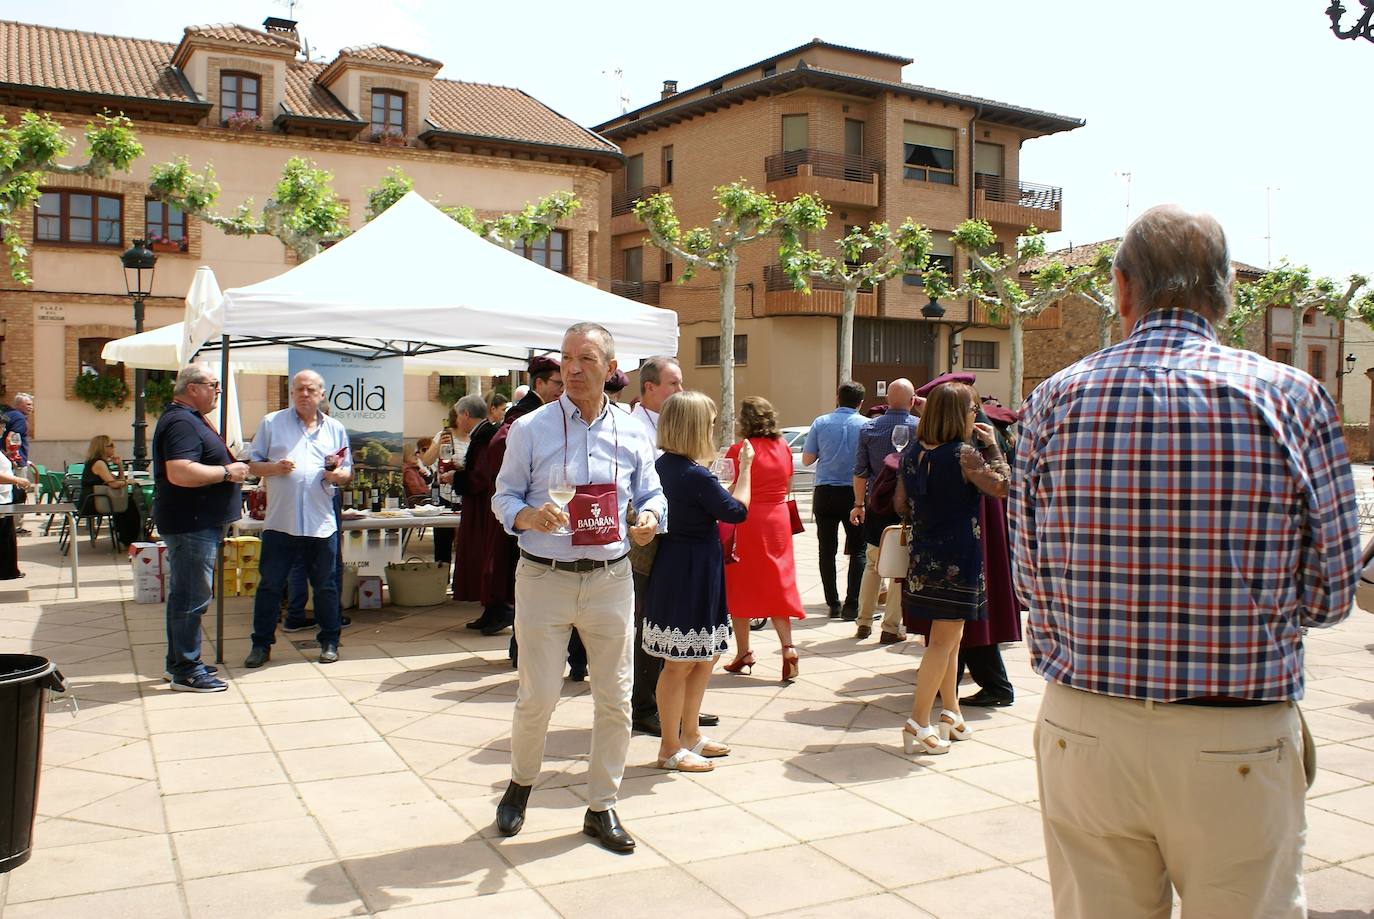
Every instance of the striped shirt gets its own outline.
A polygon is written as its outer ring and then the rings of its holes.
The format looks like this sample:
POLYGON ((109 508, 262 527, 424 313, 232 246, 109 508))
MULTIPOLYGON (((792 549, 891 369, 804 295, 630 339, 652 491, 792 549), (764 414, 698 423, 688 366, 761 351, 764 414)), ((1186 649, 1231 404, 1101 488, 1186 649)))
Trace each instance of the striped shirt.
POLYGON ((1010 524, 1017 589, 1030 608, 1028 639, 1034 668, 1048 680, 1099 694, 1166 702, 1212 695, 1276 701, 1302 698, 1302 627, 1335 625, 1351 611, 1360 553, 1355 494, 1338 414, 1330 396, 1311 376, 1256 354, 1219 345, 1208 321, 1193 311, 1168 311, 1145 315, 1123 342, 1077 362, 1040 385, 1025 402, 1010 500, 1010 524))

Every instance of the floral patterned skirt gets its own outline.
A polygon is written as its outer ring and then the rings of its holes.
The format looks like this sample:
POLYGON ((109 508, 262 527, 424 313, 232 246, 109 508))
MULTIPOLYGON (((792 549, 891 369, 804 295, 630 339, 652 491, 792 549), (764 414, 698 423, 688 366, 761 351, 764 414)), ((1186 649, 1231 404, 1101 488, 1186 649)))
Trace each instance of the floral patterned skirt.
POLYGON ((912 532, 911 559, 903 589, 903 611, 906 618, 974 621, 982 619, 987 613, 986 585, 979 539, 980 534, 976 516, 970 522, 966 533, 922 534, 918 529, 912 532))

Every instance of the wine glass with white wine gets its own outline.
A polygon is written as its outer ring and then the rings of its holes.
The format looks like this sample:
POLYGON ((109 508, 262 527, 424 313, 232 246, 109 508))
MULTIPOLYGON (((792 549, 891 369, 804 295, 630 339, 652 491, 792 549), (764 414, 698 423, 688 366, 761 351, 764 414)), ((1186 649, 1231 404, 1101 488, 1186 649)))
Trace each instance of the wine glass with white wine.
MULTIPOLYGON (((552 467, 549 474, 548 491, 550 499, 566 514, 568 505, 575 495, 575 491, 570 470, 567 465, 559 464, 552 467)), ((565 525, 561 525, 550 533, 554 535, 572 535, 572 530, 565 525)))
POLYGON ((893 445, 897 452, 902 452, 906 447, 910 440, 910 428, 904 424, 899 424, 891 431, 891 440, 893 445))
POLYGON ((715 477, 719 480, 722 485, 729 487, 735 478, 735 471, 736 467, 734 459, 727 457, 719 457, 712 462, 710 470, 715 477))

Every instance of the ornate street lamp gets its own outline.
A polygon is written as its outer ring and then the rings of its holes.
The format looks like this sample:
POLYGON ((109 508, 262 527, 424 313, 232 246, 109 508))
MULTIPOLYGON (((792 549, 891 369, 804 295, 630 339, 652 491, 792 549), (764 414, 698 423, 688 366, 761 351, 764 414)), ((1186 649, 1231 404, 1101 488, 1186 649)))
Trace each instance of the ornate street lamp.
MULTIPOLYGON (((143 332, 145 299, 151 296, 157 257, 148 247, 144 239, 135 239, 132 246, 121 256, 127 295, 133 300, 135 334, 143 332)), ((146 369, 135 368, 133 439, 133 460, 135 468, 140 471, 147 470, 147 455, 145 401, 146 369)))
POLYGON ((1360 0, 1363 10, 1351 28, 1343 30, 1340 24, 1343 17, 1347 10, 1340 0, 1334 0, 1326 11, 1331 23, 1331 29, 1336 36, 1341 39, 1354 39, 1363 38, 1374 43, 1374 0, 1360 0))
POLYGON ((946 311, 937 301, 933 296, 928 303, 920 309, 923 317, 932 321, 938 320, 944 316, 946 311))
POLYGON ((1350 353, 1344 358, 1344 363, 1346 368, 1341 374, 1341 376, 1348 375, 1354 371, 1357 361, 1356 354, 1350 353))

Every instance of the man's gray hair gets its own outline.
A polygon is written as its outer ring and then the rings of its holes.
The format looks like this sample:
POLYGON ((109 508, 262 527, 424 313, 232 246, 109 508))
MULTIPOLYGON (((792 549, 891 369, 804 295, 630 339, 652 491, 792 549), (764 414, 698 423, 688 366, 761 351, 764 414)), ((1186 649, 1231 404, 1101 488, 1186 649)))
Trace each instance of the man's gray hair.
POLYGON ((25 392, 20 392, 15 395, 14 400, 17 403, 26 400, 31 402, 35 399, 32 394, 25 392))
POLYGON ((600 344, 604 359, 608 362, 615 359, 615 344, 613 334, 602 325, 592 322, 579 322, 569 327, 565 333, 565 338, 569 336, 596 337, 600 338, 600 344))
POLYGON ((1113 267, 1121 273, 1135 298, 1141 314, 1157 310, 1184 309, 1201 312, 1215 322, 1224 316, 1232 305, 1231 289, 1234 273, 1225 233, 1217 220, 1209 214, 1190 212, 1177 205, 1167 204, 1150 208, 1131 224, 1114 257, 1113 267))
POLYGON ((669 355, 656 355, 650 357, 643 362, 639 368, 640 378, 640 392, 642 396, 645 392, 648 384, 660 385, 662 371, 670 366, 678 367, 680 372, 680 363, 677 358, 669 355))
POLYGON ((465 415, 470 418, 482 420, 487 418, 488 409, 485 399, 480 395, 474 393, 463 396, 453 406, 455 413, 461 416, 465 415))
POLYGON ((321 374, 312 369, 307 368, 301 370, 294 374, 291 380, 291 386, 294 388, 296 378, 305 377, 312 378, 312 382, 316 383, 323 391, 325 382, 321 374))
POLYGON ((174 396, 184 394, 189 386, 194 384, 208 382, 215 379, 214 373, 201 366, 197 365, 188 365, 178 372, 174 385, 174 396))

